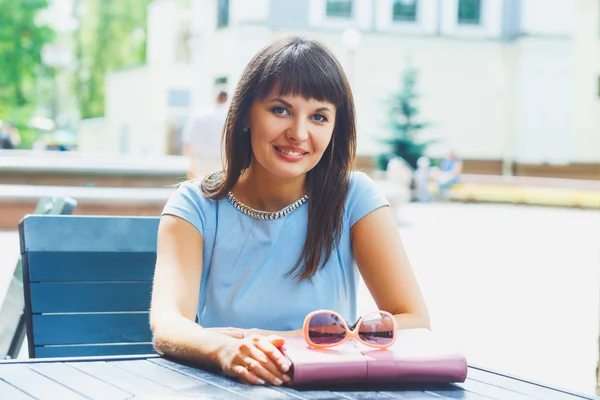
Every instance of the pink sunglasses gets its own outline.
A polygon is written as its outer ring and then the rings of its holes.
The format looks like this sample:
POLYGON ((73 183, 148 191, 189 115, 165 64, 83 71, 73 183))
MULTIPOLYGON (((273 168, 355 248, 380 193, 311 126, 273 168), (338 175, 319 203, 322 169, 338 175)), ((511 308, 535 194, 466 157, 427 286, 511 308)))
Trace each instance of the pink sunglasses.
POLYGON ((388 348, 394 344, 396 337, 396 321, 392 314, 385 311, 378 311, 370 312, 359 318, 357 322, 349 327, 345 320, 336 312, 328 310, 318 310, 307 315, 304 322, 303 330, 305 340, 309 346, 321 349, 327 348, 339 345, 348 340, 353 338, 365 345, 376 348, 388 348))

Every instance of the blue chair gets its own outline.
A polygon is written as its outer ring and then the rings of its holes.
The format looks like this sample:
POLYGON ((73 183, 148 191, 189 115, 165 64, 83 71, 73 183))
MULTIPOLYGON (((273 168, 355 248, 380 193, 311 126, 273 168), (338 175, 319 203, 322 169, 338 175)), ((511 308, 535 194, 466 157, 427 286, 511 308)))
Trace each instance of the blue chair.
POLYGON ((96 356, 154 353, 148 313, 150 304, 151 287, 156 257, 156 243, 159 217, 55 216, 28 215, 19 224, 25 295, 25 318, 27 330, 29 357, 34 358, 96 356))
MULTIPOLYGON (((24 339, 26 330, 25 326, 23 285, 22 264, 20 260, 16 263, 13 275, 11 280, 3 302, 0 306, 0 358, 13 359, 17 357, 22 346, 24 339)), ((44 197, 39 200, 33 214, 48 215, 71 215, 77 205, 77 201, 71 198, 65 197, 44 197)))

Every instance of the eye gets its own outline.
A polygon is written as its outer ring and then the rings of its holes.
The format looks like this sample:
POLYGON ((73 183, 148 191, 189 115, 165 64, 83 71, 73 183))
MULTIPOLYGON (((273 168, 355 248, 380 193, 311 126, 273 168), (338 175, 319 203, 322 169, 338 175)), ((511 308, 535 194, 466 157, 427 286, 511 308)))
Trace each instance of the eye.
POLYGON ((271 110, 274 114, 279 115, 287 115, 287 111, 284 107, 278 106, 271 109, 271 110))
POLYGON ((325 122, 329 121, 328 120, 324 115, 320 114, 317 114, 313 116, 313 119, 317 122, 321 122, 319 123, 325 122))

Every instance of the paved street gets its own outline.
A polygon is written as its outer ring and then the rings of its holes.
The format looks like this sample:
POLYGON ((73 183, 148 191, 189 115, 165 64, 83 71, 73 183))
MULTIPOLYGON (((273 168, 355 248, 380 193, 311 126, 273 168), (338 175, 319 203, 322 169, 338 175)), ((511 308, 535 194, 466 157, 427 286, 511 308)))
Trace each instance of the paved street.
MULTIPOLYGON (((434 329, 461 346, 472 363, 575 390, 590 393, 594 391, 599 319, 600 212, 547 208, 522 207, 506 205, 471 205, 453 204, 411 204, 406 208, 401 233, 410 258, 429 305, 434 329)), ((373 307, 367 294, 360 305, 363 311, 373 307)))
MULTIPOLYGON (((410 204, 404 210, 400 229, 412 263, 429 305, 434 329, 464 349, 470 362, 527 378, 586 393, 594 392, 599 320, 600 256, 600 212, 547 208, 522 207, 506 205, 410 204)), ((18 255, 18 241, 16 232, 0 232, 0 297, 5 292, 8 276, 7 270, 14 265, 18 255)), ((362 312, 375 308, 367 292, 363 288, 359 307, 362 312)))

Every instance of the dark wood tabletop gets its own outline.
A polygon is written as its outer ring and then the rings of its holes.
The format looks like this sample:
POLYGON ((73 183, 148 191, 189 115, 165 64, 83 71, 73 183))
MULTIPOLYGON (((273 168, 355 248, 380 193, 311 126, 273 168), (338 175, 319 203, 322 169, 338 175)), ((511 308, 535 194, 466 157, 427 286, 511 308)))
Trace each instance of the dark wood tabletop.
POLYGON ((467 381, 459 384, 381 384, 320 387, 282 387, 246 385, 218 374, 178 363, 155 356, 122 356, 67 359, 40 359, 0 362, 0 399, 15 400, 28 399, 59 399, 63 400, 80 399, 116 400, 127 399, 241 399, 443 399, 457 399, 476 400, 480 399, 547 400, 600 399, 594 396, 573 393, 474 367, 469 367, 467 381))

